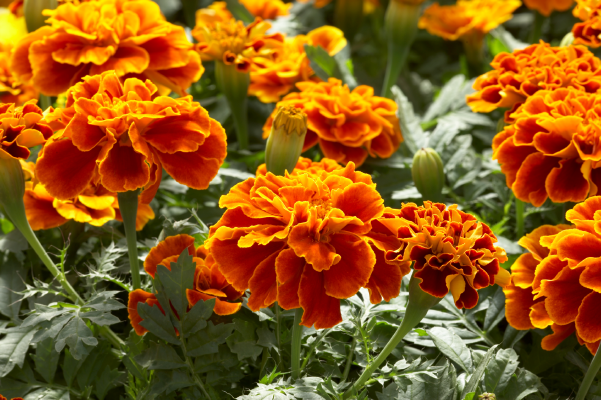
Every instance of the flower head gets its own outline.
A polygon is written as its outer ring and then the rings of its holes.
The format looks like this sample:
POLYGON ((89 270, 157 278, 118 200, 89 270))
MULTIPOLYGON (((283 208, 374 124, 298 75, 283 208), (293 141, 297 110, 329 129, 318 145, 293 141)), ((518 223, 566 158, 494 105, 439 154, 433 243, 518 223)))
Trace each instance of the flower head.
POLYGON ((542 205, 548 197, 555 202, 577 202, 598 194, 601 183, 601 170, 597 167, 601 159, 601 96, 594 94, 586 93, 573 88, 541 91, 530 97, 511 117, 516 120, 515 124, 508 126, 493 139, 493 158, 498 160, 507 179, 507 184, 513 191, 517 198, 537 206, 542 205))
POLYGON ((423 207, 412 203, 404 204, 400 210, 389 209, 374 223, 372 232, 368 235, 371 243, 383 252, 382 257, 389 263, 395 263, 407 270, 413 261, 414 276, 421 281, 419 285, 423 291, 435 297, 441 298, 451 292, 458 308, 474 308, 478 302, 478 290, 494 284, 505 286, 509 281, 510 274, 499 265, 508 260, 504 249, 494 245, 498 240, 488 226, 471 215, 458 210, 456 205, 448 207, 442 204, 425 201, 423 207))
POLYGON ((477 78, 474 84, 474 88, 477 92, 467 97, 468 104, 474 112, 490 112, 498 108, 508 108, 514 109, 506 114, 506 121, 511 121, 510 114, 529 97, 541 90, 553 90, 565 87, 573 87, 581 91, 593 93, 598 91, 601 87, 601 61, 583 46, 551 47, 548 43, 541 42, 521 50, 517 50, 512 53, 502 53, 496 56, 491 64, 493 70, 477 78))
MULTIPOLYGON (((236 290, 250 289, 249 307, 254 310, 270 306, 276 301, 285 309, 304 308, 302 325, 319 329, 331 327, 342 321, 340 310, 340 299, 351 297, 368 284, 371 276, 378 267, 375 254, 364 238, 371 229, 371 222, 382 214, 383 202, 369 176, 356 171, 352 162, 345 167, 328 172, 312 173, 307 170, 297 170, 283 177, 269 173, 249 179, 233 187, 229 193, 220 199, 220 206, 227 209, 219 222, 211 228, 206 246, 223 274, 236 290)), ((400 288, 400 273, 383 281, 383 285, 400 288)))
MULTIPOLYGON (((321 159, 319 162, 312 161, 311 159, 300 157, 293 171, 288 174, 293 175, 297 175, 306 171, 311 174, 316 174, 321 175, 325 173, 331 172, 336 170, 344 168, 334 160, 326 158, 321 159)), ((262 175, 267 175, 267 169, 266 164, 261 164, 257 169, 256 174, 257 176, 262 175)))
MULTIPOLYGON (((286 96, 276 107, 293 106, 303 110, 308 115, 308 130, 305 140, 304 151, 318 143, 325 156, 341 163, 353 162, 360 166, 368 156, 386 158, 390 157, 398 148, 403 139, 396 114, 397 106, 394 101, 373 95, 373 88, 363 85, 351 90, 339 80, 330 77, 329 82, 304 82, 296 83, 301 92, 293 92, 286 96)), ((270 135, 275 113, 269 117, 263 129, 263 137, 266 138, 270 135)))
POLYGON ((43 120, 42 110, 36 104, 37 100, 30 100, 20 107, 16 107, 12 103, 0 104, 0 157, 26 160, 30 156, 30 152, 29 148, 45 143, 53 134, 52 129, 43 120))
POLYGON ((9 43, 0 43, 0 103, 14 103, 19 106, 30 100, 38 98, 38 93, 30 83, 22 83, 15 79, 11 72, 9 63, 12 47, 9 43))
POLYGON ((519 242, 531 252, 520 257, 512 267, 512 284, 505 289, 507 316, 508 322, 517 329, 526 329, 551 327, 554 333, 542 339, 542 347, 546 350, 552 350, 565 339, 575 332, 580 343, 585 345, 594 354, 597 350, 601 337, 601 327, 598 316, 598 306, 601 299, 600 270, 601 260, 601 197, 597 196, 588 199, 567 212, 565 217, 574 226, 544 226, 534 231, 519 242))
POLYGON ((571 8, 574 3, 574 0, 523 0, 526 6, 530 9, 538 11, 541 14, 547 17, 549 17, 553 11, 565 11, 571 8))
POLYGON ((124 79, 131 76, 152 80, 159 88, 162 94, 167 94, 171 89, 183 95, 186 89, 201 76, 203 69, 199 58, 186 36, 184 29, 166 21, 156 3, 148 0, 101 0, 88 2, 62 4, 54 10, 44 10, 49 25, 32 32, 17 43, 11 62, 12 71, 23 81, 31 80, 36 89, 47 95, 59 95, 87 75, 95 75, 111 70, 124 79))
POLYGON ((590 47, 596 48, 601 46, 601 1, 597 0, 576 0, 577 4, 573 11, 573 15, 578 18, 583 22, 575 24, 572 30, 574 37, 574 43, 579 44, 583 44, 590 47))
POLYGON ((493 29, 512 18, 512 14, 522 3, 518 0, 458 0, 457 5, 440 6, 437 2, 427 8, 419 22, 419 27, 427 30, 432 34, 448 40, 462 40, 469 43, 480 43, 486 34, 493 29))
MULTIPOLYGON (((184 234, 168 237, 151 249, 144 263, 144 270, 154 279, 158 266, 162 265, 171 271, 171 262, 177 262, 183 251, 187 249, 189 255, 193 256, 193 261, 196 266, 192 289, 187 289, 186 292, 189 308, 193 307, 197 302, 215 299, 214 313, 218 315, 231 315, 240 310, 242 303, 238 301, 244 293, 236 290, 226 280, 217 267, 212 257, 203 246, 194 248, 194 237, 184 234)), ((148 330, 139 324, 142 320, 136 309, 139 302, 159 307, 164 314, 164 310, 154 294, 139 289, 130 292, 128 305, 129 319, 136 333, 141 336, 148 330)))
POLYGON ((244 22, 228 18, 226 14, 218 12, 208 12, 204 10, 198 10, 196 18, 196 26, 191 33, 198 42, 196 48, 202 60, 207 61, 220 61, 228 65, 235 65, 237 70, 244 72, 248 72, 255 58, 268 56, 280 47, 284 39, 281 34, 266 35, 267 30, 271 28, 270 24, 258 18, 248 26, 244 26, 244 22))
POLYGON ((299 35, 285 39, 280 48, 275 51, 254 59, 250 74, 251 82, 249 89, 249 94, 258 97, 262 102, 269 103, 279 101, 283 95, 288 94, 297 82, 312 80, 319 81, 312 70, 304 49, 304 45, 320 46, 333 56, 342 50, 348 44, 341 29, 330 26, 323 26, 311 31, 306 35, 299 35))
POLYGON ((36 168, 38 178, 52 196, 66 201, 80 195, 92 183, 99 183, 111 192, 126 192, 145 187, 145 203, 150 202, 159 184, 163 167, 177 182, 196 189, 205 189, 216 174, 226 155, 225 132, 219 123, 209 117, 207 111, 189 97, 177 99, 157 95, 157 87, 149 81, 143 82, 135 78, 128 78, 123 85, 114 72, 109 71, 100 75, 87 77, 69 91, 65 109, 57 109, 45 118, 58 131, 42 150, 36 168))

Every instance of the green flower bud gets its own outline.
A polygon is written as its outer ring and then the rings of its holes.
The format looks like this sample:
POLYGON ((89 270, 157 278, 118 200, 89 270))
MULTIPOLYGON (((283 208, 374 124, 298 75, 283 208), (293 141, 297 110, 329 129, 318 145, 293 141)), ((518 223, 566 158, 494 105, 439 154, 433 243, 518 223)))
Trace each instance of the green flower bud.
POLYGON ((479 399, 484 400, 496 400, 496 395, 491 393, 484 393, 481 395, 479 395, 479 399))
POLYGON ((437 201, 441 201, 442 197, 442 191, 445 181, 445 175, 442 161, 436 151, 430 148, 418 150, 414 157, 412 168, 412 176, 416 187, 421 194, 424 200, 437 201))
POLYGON ((51 10, 57 8, 58 4, 57 0, 25 0, 24 3, 23 10, 28 31, 32 32, 40 28, 45 25, 45 21, 47 17, 43 15, 43 10, 49 9, 51 10))
POLYGON ((293 106, 284 106, 277 111, 267 143, 265 156, 267 170, 276 175, 284 175, 285 171, 292 172, 295 167, 303 149, 307 128, 307 115, 301 110, 293 106))

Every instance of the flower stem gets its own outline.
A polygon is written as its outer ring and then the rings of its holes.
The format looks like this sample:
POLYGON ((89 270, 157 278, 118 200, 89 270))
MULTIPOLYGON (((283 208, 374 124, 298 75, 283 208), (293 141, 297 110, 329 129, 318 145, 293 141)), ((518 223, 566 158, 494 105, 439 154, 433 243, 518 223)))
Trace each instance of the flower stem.
POLYGON ((308 363, 314 351, 325 337, 329 333, 331 329, 327 328, 329 329, 322 329, 322 331, 317 338, 311 345, 305 357, 301 366, 301 370, 304 370, 308 363))
POLYGON ((118 193, 118 199, 119 207, 123 220, 125 230, 132 280, 132 286, 134 290, 141 288, 141 281, 140 277, 137 244, 136 219, 137 218, 138 202, 139 188, 138 190, 118 193))
POLYGON ((52 107, 52 102, 51 97, 41 94, 40 93, 39 100, 39 104, 40 108, 44 111, 50 107, 51 105, 52 107))
POLYGON ((530 43, 537 43, 541 38, 542 34, 542 30, 546 17, 542 15, 542 14, 535 10, 533 10, 534 17, 534 21, 531 33, 530 34, 530 43))
POLYGON ((386 12, 385 21, 385 29, 388 45, 388 52, 387 67, 382 90, 382 96, 387 97, 391 97, 391 89, 397 80, 406 61, 411 46, 415 38, 417 31, 418 20, 421 12, 421 5, 406 4, 399 1, 390 1, 386 12))
POLYGON ((352 41, 356 34, 360 30, 363 20, 363 6, 364 0, 336 0, 334 16, 334 25, 342 30, 346 39, 352 41))
POLYGON ((300 361, 302 330, 301 319, 302 321, 303 309, 299 308, 295 310, 295 313, 292 331, 291 348, 291 371, 292 379, 296 380, 300 378, 300 361))
POLYGON ((354 354, 356 343, 356 337, 354 336, 350 346, 350 350, 348 355, 347 358, 345 367, 342 378, 341 377, 341 382, 343 382, 347 380, 352 364, 354 354))
POLYGON ((219 90, 223 93, 227 100, 229 105, 236 130, 239 150, 247 150, 249 146, 248 127, 248 89, 250 82, 250 74, 247 72, 241 72, 236 69, 236 65, 227 65, 220 61, 216 61, 216 79, 219 90))
POLYGON ((281 310, 279 305, 276 301, 275 305, 276 319, 276 331, 277 353, 278 357, 277 364, 278 371, 281 367, 281 336, 280 338, 281 332, 281 310))
POLYGON ((525 227, 524 225, 525 221, 524 212, 524 202, 517 198, 515 199, 516 209, 516 231, 518 239, 524 236, 525 231, 525 227))
POLYGON ((359 378, 343 395, 343 399, 347 399, 361 390, 373 374, 408 333, 416 327, 425 316, 430 308, 442 300, 423 292, 419 286, 419 279, 412 277, 410 283, 409 296, 409 300, 404 317, 399 327, 381 352, 366 368, 359 378))
POLYGON ((576 400, 584 400, 589 391, 591 385, 598 372, 601 367, 601 351, 598 349, 588 369, 577 393, 576 400))

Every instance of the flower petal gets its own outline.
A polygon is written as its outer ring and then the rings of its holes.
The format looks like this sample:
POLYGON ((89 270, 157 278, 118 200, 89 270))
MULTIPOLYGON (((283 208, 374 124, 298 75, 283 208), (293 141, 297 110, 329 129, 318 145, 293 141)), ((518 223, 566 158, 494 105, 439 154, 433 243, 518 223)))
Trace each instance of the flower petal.
POLYGON ((252 278, 249 281, 249 288, 251 292, 251 295, 248 300, 248 305, 251 310, 255 311, 272 306, 277 299, 278 291, 278 286, 276 276, 276 259, 281 252, 277 251, 272 254, 261 262, 254 271, 252 278))
POLYGON ((340 300, 327 295, 324 286, 325 282, 323 272, 316 272, 308 263, 304 268, 301 279, 299 291, 300 300, 300 304, 304 311, 302 316, 301 325, 308 327, 314 326, 317 329, 321 329, 330 328, 342 322, 342 318, 340 308, 340 300))
POLYGON ((306 262, 302 257, 298 257, 292 249, 289 248, 281 251, 276 261, 276 271, 278 284, 278 305, 287 310, 300 307, 299 290, 302 275, 306 262))
MULTIPOLYGON (((157 246, 151 249, 144 262, 144 269, 153 279, 156 273, 157 267, 161 263, 166 259, 174 256, 178 257, 187 247, 189 255, 195 255, 196 251, 194 244, 195 241, 193 237, 185 234, 179 234, 179 235, 168 237, 163 241, 159 242, 157 246)), ((161 264, 169 269, 170 265, 161 264)))

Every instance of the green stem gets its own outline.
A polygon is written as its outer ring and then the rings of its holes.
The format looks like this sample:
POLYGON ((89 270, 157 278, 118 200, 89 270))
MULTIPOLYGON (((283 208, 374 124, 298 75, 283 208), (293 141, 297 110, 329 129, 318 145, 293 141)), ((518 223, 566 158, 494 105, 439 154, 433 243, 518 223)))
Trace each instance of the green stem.
POLYGON ((185 333, 183 330, 183 323, 181 326, 182 331, 180 333, 180 342, 185 360, 185 362, 193 379, 196 384, 201 390, 207 399, 212 400, 212 398, 206 389, 202 381, 198 375, 195 371, 194 366, 191 359, 187 353, 187 347, 185 341, 185 333))
POLYGON ((278 303, 276 301, 275 305, 276 317, 276 338, 277 346, 278 352, 277 350, 278 357, 277 364, 278 370, 280 369, 281 365, 281 331, 281 311, 278 303))
POLYGON ((421 10, 421 6, 408 4, 398 1, 390 1, 387 10, 385 18, 385 29, 388 45, 388 52, 387 67, 382 90, 382 96, 387 97, 391 97, 391 89, 397 80, 404 65, 417 32, 417 26, 421 10))
POLYGON ((580 386, 575 400, 585 400, 587 394, 588 394, 590 387, 596 376, 598 372, 601 367, 601 349, 598 349, 590 365, 580 386))
POLYGON ((346 39, 352 41, 355 36, 360 29, 363 21, 363 6, 364 0, 336 0, 334 16, 334 25, 342 30, 346 39))
POLYGON ((525 221, 524 208, 524 202, 516 198, 515 200, 516 208, 516 231, 518 239, 524 236, 525 231, 525 227, 524 225, 525 221))
POLYGON ((50 96, 45 96, 47 95, 40 94, 39 99, 39 104, 40 108, 44 111, 47 109, 51 106, 52 106, 52 101, 50 96))
POLYGON ((533 9, 534 19, 533 27, 529 39, 531 44, 532 43, 538 43, 541 38, 542 34, 542 30, 546 17, 541 14, 537 11, 533 9))
POLYGON ((345 367, 342 378, 341 377, 341 382, 343 382, 347 380, 352 364, 354 354, 356 343, 356 337, 354 336, 350 346, 351 346, 347 358, 345 367))
POLYGON ((299 308, 295 310, 295 313, 292 331, 291 350, 291 371, 292 379, 296 380, 300 378, 300 361, 302 330, 301 319, 302 321, 303 309, 299 308))
POLYGON ((138 190, 118 193, 118 199, 119 207, 123 220, 125 230, 132 281, 132 286, 134 290, 141 288, 141 283, 139 267, 139 263, 137 245, 136 218, 137 218, 138 202, 139 188, 138 190))
POLYGON ((409 296, 409 300, 404 317, 399 327, 381 352, 367 367, 355 383, 343 394, 343 399, 347 399, 361 390, 374 373, 409 332, 414 329, 425 316, 430 308, 437 304, 441 299, 432 296, 422 291, 417 278, 412 277, 410 283, 409 296))
POLYGON ((308 363, 312 354, 317 347, 330 331, 329 327, 328 329, 323 329, 317 338, 311 345, 305 357, 301 366, 301 370, 304 370, 308 363))
POLYGON ((216 61, 215 65, 216 69, 215 73, 218 88, 223 93, 227 100, 231 111, 235 126, 239 150, 247 150, 249 146, 248 127, 248 89, 250 82, 250 74, 247 72, 241 72, 236 69, 236 65, 227 65, 220 61, 216 61))

